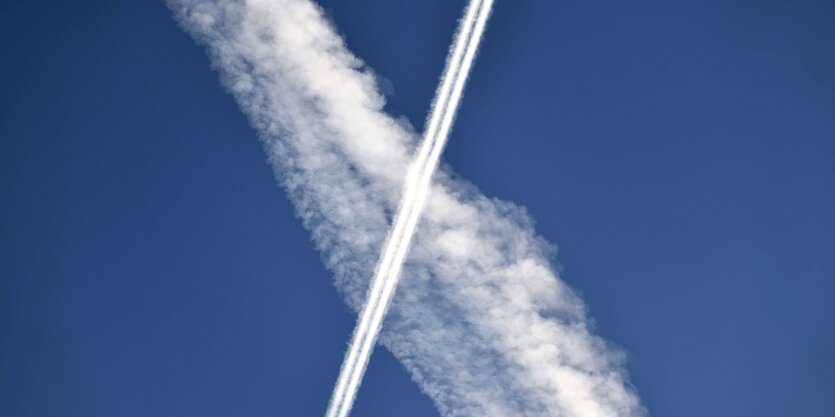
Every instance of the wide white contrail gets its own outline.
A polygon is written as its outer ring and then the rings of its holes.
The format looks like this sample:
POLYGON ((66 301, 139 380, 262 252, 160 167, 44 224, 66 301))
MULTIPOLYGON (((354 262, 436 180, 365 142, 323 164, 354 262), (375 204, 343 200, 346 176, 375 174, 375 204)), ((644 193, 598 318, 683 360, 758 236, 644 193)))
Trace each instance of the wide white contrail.
MULTIPOLYGON (((215 69, 258 133, 275 172, 334 277, 335 286, 352 309, 360 314, 365 304, 372 303, 363 326, 376 329, 385 314, 379 340, 404 365, 423 392, 431 398, 443 417, 642 417, 645 413, 623 367, 624 356, 596 335, 583 303, 560 278, 552 262, 553 248, 536 233, 524 209, 509 202, 487 197, 443 166, 420 195, 405 191, 404 177, 413 181, 436 168, 428 162, 441 153, 443 142, 417 152, 423 165, 413 157, 421 139, 408 122, 385 113, 385 97, 379 92, 376 76, 349 50, 322 10, 311 0, 167 0, 182 26, 208 49, 215 69), (390 215, 406 207, 406 193, 415 201, 426 200, 419 228, 392 230, 390 215), (399 244, 383 266, 380 260, 381 248, 414 232, 413 246, 399 244), (375 275, 403 267, 394 300, 392 281, 369 282, 375 275), (380 306, 391 300, 388 312, 380 306)), ((431 113, 447 116, 428 120, 425 136, 446 137, 466 77, 444 77, 431 113)), ((479 10, 489 11, 487 0, 479 0, 468 8, 458 38, 469 39, 479 32, 479 10)), ((370 332, 359 342, 341 392, 349 392, 362 372, 360 346, 374 347, 370 332)), ((447 72, 466 75, 467 56, 475 54, 475 49, 453 49, 448 57, 447 72)), ((403 210, 403 223, 416 212, 403 210)))
POLYGON ((428 195, 432 176, 436 171, 442 151, 447 141, 464 88, 492 8, 493 0, 472 0, 466 10, 452 45, 445 69, 430 112, 423 140, 407 174, 402 200, 394 220, 392 230, 384 246, 362 310, 326 413, 327 417, 346 417, 350 412, 386 313, 393 297, 405 258, 428 195))

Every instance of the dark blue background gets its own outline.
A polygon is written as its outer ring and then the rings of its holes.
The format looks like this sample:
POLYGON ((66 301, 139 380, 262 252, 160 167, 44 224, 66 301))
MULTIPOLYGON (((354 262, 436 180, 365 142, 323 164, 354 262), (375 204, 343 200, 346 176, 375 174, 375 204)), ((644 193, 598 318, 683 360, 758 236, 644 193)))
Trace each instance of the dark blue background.
MULTIPOLYGON (((629 369, 649 410, 656 416, 832 416, 835 412, 835 36, 835 3, 828 1, 519 1, 499 0, 445 159, 486 193, 528 206, 543 236, 559 245, 564 278, 585 297, 603 335, 630 352, 629 369)), ((282 190, 277 187, 252 129, 217 81, 203 50, 179 30, 162 1, 49 1, 0 4, 1 101, 0 126, 0 416, 302 416, 323 414, 353 323, 282 190)), ((463 1, 354 0, 322 2, 352 49, 393 86, 389 110, 422 125, 463 1)), ((429 416, 438 414, 387 351, 375 352, 353 416, 429 416)))

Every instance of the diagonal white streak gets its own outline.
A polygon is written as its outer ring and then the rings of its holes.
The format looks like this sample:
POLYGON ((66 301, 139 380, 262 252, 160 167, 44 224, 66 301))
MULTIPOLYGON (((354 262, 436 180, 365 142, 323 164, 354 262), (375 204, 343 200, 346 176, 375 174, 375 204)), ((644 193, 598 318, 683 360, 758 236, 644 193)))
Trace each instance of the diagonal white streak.
MULTIPOLYGON (((321 9, 311 0, 166 0, 184 29, 206 47, 223 83, 255 128, 275 173, 334 276, 334 284, 350 308, 360 314, 355 351, 346 357, 345 378, 335 387, 336 417, 351 411, 344 403, 355 390, 365 368, 364 349, 372 349, 379 329, 379 342, 394 354, 444 417, 642 417, 646 415, 623 367, 624 356, 597 335, 583 303, 565 283, 553 263, 554 248, 537 234, 524 208, 485 195, 445 167, 436 168, 476 49, 464 47, 484 28, 490 1, 472 1, 460 25, 422 140, 407 121, 388 114, 374 74, 347 47, 321 9), (401 227, 392 227, 389 213, 400 212, 401 227), (398 276, 399 280, 376 280, 373 276, 398 276), (403 238, 414 233, 411 247, 403 238), (393 252, 380 250, 390 245, 393 252)), ((280 356, 279 363, 297 359, 280 356)), ((393 53, 408 55, 408 47, 393 53)))
POLYGON ((446 143, 471 69, 491 11, 493 0, 472 0, 466 9, 453 43, 441 81, 430 111, 424 138, 410 167, 405 180, 403 196, 393 223, 392 230, 384 246, 370 287, 326 413, 326 417, 348 417, 352 406, 398 282, 406 255, 422 213, 429 191, 432 177, 437 168, 441 154, 446 143))

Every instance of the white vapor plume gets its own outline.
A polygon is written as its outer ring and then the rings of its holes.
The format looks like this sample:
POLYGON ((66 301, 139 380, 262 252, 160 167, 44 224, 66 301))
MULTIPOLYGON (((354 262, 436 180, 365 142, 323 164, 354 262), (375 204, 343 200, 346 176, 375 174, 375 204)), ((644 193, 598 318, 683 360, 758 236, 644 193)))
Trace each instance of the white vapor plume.
MULTIPOLYGON (((595 335, 584 305, 559 277, 550 260, 554 250, 536 234, 524 209, 486 196, 442 166, 431 180, 423 215, 403 266, 398 288, 382 327, 379 341, 403 363, 413 378, 445 417, 565 416, 570 417, 642 416, 646 414, 623 368, 623 356, 595 335)), ((224 83, 257 130, 276 173, 335 278, 335 285, 354 312, 361 309, 382 247, 386 243, 392 216, 400 206, 404 182, 421 139, 407 122, 387 115, 373 73, 348 50, 319 7, 309 0, 167 0, 182 26, 207 49, 224 83)))
POLYGON ((467 8, 454 41, 430 114, 423 140, 407 173, 402 199, 394 220, 394 224, 384 246, 364 305, 326 413, 326 417, 345 417, 349 415, 373 348, 377 340, 383 319, 389 307, 410 245, 428 195, 431 179, 437 168, 441 153, 446 143, 460 100, 492 7, 493 0, 472 0, 467 8))

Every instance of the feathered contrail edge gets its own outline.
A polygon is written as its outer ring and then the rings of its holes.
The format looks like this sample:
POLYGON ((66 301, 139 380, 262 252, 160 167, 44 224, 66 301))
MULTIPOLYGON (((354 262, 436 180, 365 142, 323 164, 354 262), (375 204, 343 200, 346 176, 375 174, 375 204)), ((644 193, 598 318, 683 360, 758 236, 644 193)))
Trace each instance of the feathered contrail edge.
MULTIPOLYGON (((485 197, 472 186, 442 170, 435 174, 423 216, 398 285, 398 294, 386 316, 380 340, 403 364, 445 417, 488 416, 643 416, 644 412, 622 366, 623 356, 594 334, 583 304, 559 278, 550 261, 553 251, 535 232, 524 210, 509 203, 485 197)), ((419 139, 409 125, 386 114, 373 75, 348 50, 315 4, 306 0, 168 0, 182 26, 207 48, 227 90, 231 92, 258 132, 271 163, 323 257, 348 305, 359 312, 389 227, 388 213, 395 212, 401 199, 403 182, 419 139)))

